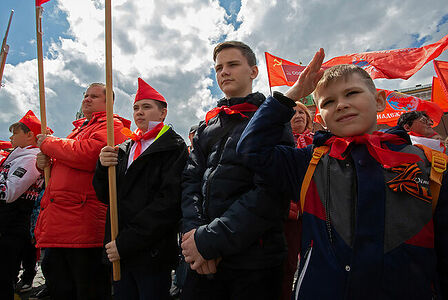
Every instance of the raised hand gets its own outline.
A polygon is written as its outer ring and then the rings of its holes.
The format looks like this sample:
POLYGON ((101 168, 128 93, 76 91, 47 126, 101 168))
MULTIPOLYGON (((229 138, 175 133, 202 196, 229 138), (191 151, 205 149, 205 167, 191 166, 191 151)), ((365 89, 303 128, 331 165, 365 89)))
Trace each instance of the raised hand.
POLYGON ((307 96, 313 92, 318 82, 321 78, 324 71, 321 67, 325 56, 324 49, 320 48, 315 54, 313 58, 306 68, 302 71, 297 81, 284 95, 295 101, 296 101, 307 96))

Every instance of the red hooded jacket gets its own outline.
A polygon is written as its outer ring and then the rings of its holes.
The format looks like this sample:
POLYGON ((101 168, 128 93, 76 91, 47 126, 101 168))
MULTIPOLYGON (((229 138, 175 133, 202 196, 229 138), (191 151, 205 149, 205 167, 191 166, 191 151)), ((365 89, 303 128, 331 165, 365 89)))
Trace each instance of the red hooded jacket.
MULTIPOLYGON (((41 210, 37 222, 35 232, 37 247, 44 248, 48 247, 81 248, 102 247, 103 243, 107 206, 98 200, 92 185, 92 181, 100 151, 107 143, 106 112, 96 112, 86 126, 82 126, 86 119, 80 119, 73 122, 75 129, 66 139, 49 136, 44 140, 41 146, 41 151, 53 159, 50 179, 41 202, 41 210)), ((120 131, 123 127, 130 127, 130 121, 114 114, 114 126, 115 144, 119 144, 127 139, 120 131)))

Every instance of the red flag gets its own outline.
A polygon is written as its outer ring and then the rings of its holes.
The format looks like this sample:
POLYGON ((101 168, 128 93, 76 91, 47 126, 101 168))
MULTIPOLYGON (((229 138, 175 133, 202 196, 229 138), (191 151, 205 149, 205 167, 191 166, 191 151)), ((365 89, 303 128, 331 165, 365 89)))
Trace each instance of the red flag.
POLYGON ((433 61, 436 74, 437 74, 442 88, 445 93, 445 94, 448 98, 448 62, 446 61, 439 61, 435 60, 433 61))
POLYGON ((419 98, 405 94, 394 91, 383 90, 386 92, 386 108, 384 111, 377 114, 377 124, 386 124, 390 126, 396 126, 398 119, 400 115, 406 112, 413 111, 425 111, 428 115, 433 121, 435 126, 437 126, 443 114, 443 110, 435 103, 428 101, 423 100, 419 98))
POLYGON ((42 4, 47 2, 51 0, 36 0, 35 3, 36 6, 41 6, 42 4))
POLYGON ((433 77, 432 89, 431 98, 431 102, 433 102, 437 104, 444 112, 448 112, 448 93, 444 92, 439 78, 437 77, 433 77))
POLYGON ((272 55, 267 52, 265 52, 266 63, 268 72, 269 84, 271 87, 276 86, 281 86, 285 85, 292 86, 297 80, 300 74, 305 68, 305 66, 301 66, 281 58, 272 55))
POLYGON ((337 57, 330 60, 322 65, 328 67, 340 64, 354 64, 359 66, 366 70, 373 79, 380 78, 394 79, 396 78, 407 79, 423 67, 428 62, 436 58, 444 51, 448 48, 448 34, 442 38, 442 39, 435 43, 418 48, 408 48, 360 53, 337 57))

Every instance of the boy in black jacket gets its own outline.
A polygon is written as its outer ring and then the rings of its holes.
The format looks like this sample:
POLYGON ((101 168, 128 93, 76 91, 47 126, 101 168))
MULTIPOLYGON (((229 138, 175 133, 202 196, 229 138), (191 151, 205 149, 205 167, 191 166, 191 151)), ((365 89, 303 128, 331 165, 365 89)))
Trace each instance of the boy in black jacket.
POLYGON ((283 219, 286 215, 289 203, 280 193, 270 194, 259 184, 253 172, 246 167, 236 153, 236 146, 240 136, 253 114, 265 99, 261 93, 252 93, 252 83, 258 74, 255 55, 248 46, 240 42, 228 41, 216 46, 214 52, 215 69, 217 82, 225 97, 218 102, 218 106, 206 114, 206 121, 201 123, 193 140, 193 147, 183 177, 182 211, 183 215, 183 240, 182 247, 186 262, 190 264, 191 269, 187 276, 183 291, 183 299, 275 299, 279 298, 282 276, 282 263, 285 257, 286 247, 283 232, 283 219))
POLYGON ((176 234, 181 215, 180 204, 181 195, 180 182, 181 176, 188 154, 184 140, 170 127, 163 124, 167 111, 167 103, 163 96, 140 78, 139 85, 134 104, 134 120, 138 128, 135 133, 128 131, 122 131, 131 138, 115 148, 107 146, 102 149, 93 182, 99 200, 108 203, 108 190, 107 167, 117 165, 117 199, 119 230, 117 239, 110 241, 110 220, 106 222, 105 246, 109 262, 121 260, 121 280, 114 283, 114 299, 168 299, 171 282, 171 270, 176 266, 178 254, 176 234))

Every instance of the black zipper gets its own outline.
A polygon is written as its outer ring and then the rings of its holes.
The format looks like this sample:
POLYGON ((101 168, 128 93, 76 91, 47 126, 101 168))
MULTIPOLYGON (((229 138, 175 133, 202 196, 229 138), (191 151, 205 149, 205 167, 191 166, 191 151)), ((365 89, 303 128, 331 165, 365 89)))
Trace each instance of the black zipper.
POLYGON ((225 145, 228 137, 229 137, 229 133, 228 133, 221 139, 221 143, 218 149, 217 154, 218 160, 215 167, 214 168, 210 173, 211 174, 207 177, 206 192, 206 196, 204 199, 205 205, 204 209, 205 215, 209 220, 207 221, 210 221, 209 216, 209 209, 210 187, 211 181, 218 168, 219 163, 220 164, 222 152, 225 145))

